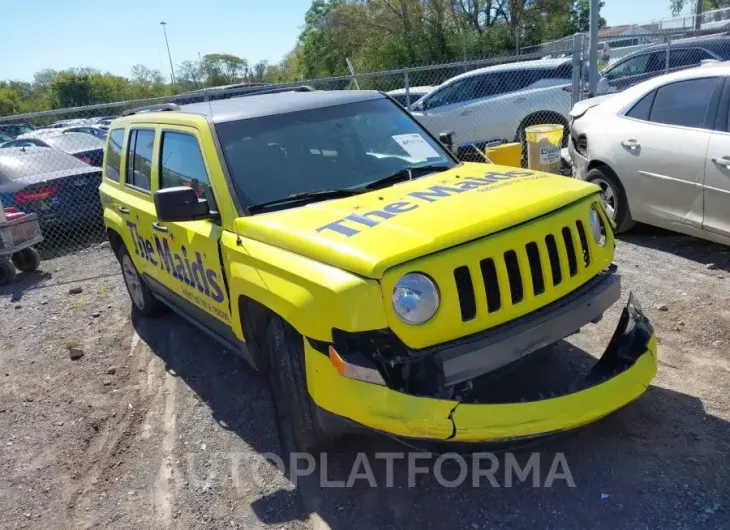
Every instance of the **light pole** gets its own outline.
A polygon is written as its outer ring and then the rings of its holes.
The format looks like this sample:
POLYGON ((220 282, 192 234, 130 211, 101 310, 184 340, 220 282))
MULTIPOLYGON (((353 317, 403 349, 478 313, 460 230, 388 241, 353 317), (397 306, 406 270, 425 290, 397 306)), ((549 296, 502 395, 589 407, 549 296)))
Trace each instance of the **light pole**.
POLYGON ((176 83, 173 64, 170 51, 169 44, 166 33, 166 27, 167 23, 161 20, 160 25, 162 25, 169 59, 171 70, 171 79, 173 84, 176 83))
POLYGON ((595 97, 597 94, 597 89, 598 73, 597 69, 598 49, 599 15, 600 5, 598 0, 590 0, 589 40, 589 97, 595 97))

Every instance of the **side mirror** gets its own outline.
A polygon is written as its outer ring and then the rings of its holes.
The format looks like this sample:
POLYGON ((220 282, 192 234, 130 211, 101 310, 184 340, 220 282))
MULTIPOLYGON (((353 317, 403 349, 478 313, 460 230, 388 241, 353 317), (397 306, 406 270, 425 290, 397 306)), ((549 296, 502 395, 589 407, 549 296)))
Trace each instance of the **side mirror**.
POLYGON ((441 132, 439 135, 439 141, 452 153, 456 154, 456 148, 454 144, 454 131, 449 131, 447 132, 441 132))
POLYGON ((191 187, 183 186, 160 189, 154 195, 154 201, 158 219, 164 222, 176 222, 206 219, 212 218, 207 200, 198 198, 195 192, 191 187))

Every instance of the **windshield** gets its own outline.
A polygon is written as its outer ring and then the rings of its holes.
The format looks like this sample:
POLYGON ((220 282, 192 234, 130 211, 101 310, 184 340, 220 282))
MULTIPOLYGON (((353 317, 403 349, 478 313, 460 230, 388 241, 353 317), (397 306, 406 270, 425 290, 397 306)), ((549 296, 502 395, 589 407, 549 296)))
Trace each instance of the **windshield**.
POLYGON ((311 192, 324 189, 357 188, 408 167, 428 164, 457 165, 440 144, 431 138, 410 116, 386 98, 217 124, 216 128, 236 191, 244 207, 287 197, 293 194, 311 192))

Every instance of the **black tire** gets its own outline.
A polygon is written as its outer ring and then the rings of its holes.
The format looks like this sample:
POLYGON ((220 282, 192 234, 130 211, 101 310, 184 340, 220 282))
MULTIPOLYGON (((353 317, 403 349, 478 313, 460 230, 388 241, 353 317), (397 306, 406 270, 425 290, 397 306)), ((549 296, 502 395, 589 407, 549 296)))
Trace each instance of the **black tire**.
POLYGON ((266 330, 267 348, 269 356, 267 370, 267 374, 277 412, 277 417, 284 445, 290 445, 294 451, 311 452, 322 449, 331 441, 320 426, 317 408, 310 396, 307 389, 303 342, 303 337, 290 325, 278 316, 274 316, 269 320, 266 330))
POLYGON ((40 255, 36 249, 29 247, 13 254, 11 258, 13 263, 18 270, 25 272, 32 272, 38 269, 40 265, 41 259, 40 255))
POLYGON ((591 169, 586 175, 585 180, 593 183, 601 187, 603 200, 606 206, 606 212, 616 225, 614 232, 619 233, 628 231, 635 225, 635 221, 631 217, 628 200, 624 189, 616 175, 606 166, 591 169))
POLYGON ((15 278, 16 274, 16 270, 14 265, 7 259, 3 257, 0 257, 0 286, 4 286, 10 284, 15 278))
POLYGON ((121 244, 118 251, 118 257, 124 279, 132 304, 132 311, 144 317, 155 317, 167 312, 167 307, 153 296, 151 291, 137 270, 132 259, 125 246, 121 244), (136 276, 136 281, 132 276, 136 276))

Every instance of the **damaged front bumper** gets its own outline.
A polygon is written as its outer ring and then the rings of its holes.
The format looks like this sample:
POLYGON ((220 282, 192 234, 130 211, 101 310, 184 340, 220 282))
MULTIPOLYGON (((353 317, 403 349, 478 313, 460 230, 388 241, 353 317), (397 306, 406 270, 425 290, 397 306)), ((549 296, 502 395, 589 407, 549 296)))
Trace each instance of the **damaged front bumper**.
POLYGON ((630 296, 613 336, 602 357, 594 364, 589 373, 572 382, 571 392, 557 397, 524 402, 478 404, 449 399, 414 396, 385 387, 340 376, 328 358, 305 341, 305 357, 309 392, 315 403, 324 410, 351 420, 365 427, 402 437, 461 442, 489 442, 541 436, 577 428, 609 414, 636 399, 647 389, 657 371, 656 340, 653 328, 636 301, 630 296))

